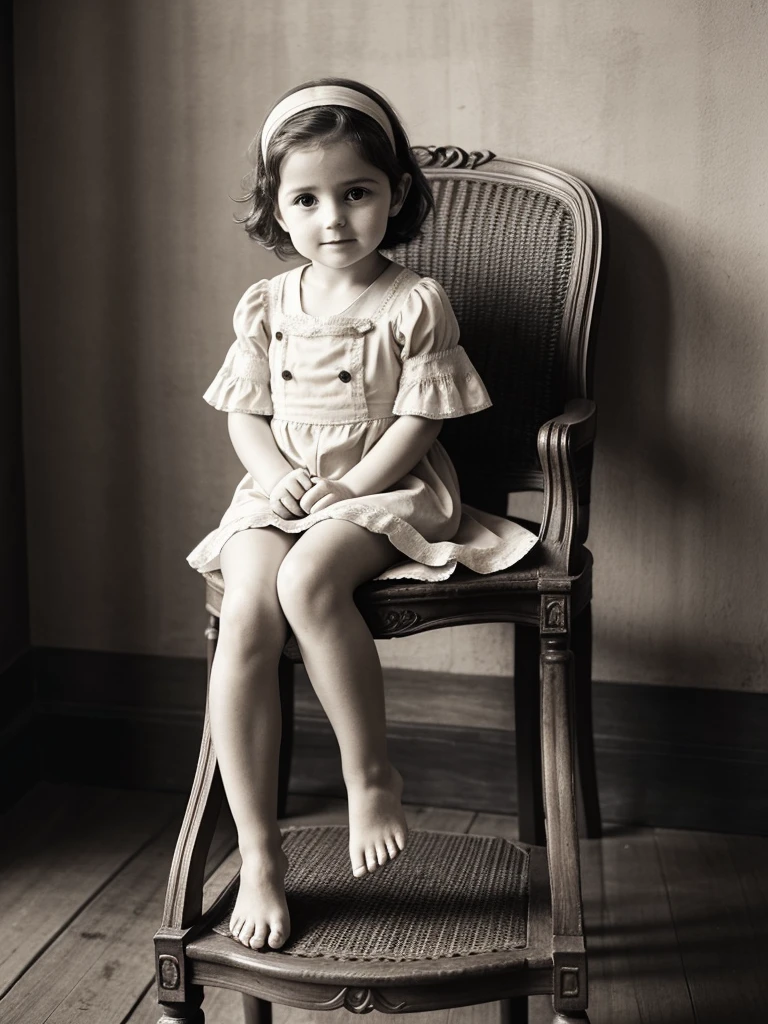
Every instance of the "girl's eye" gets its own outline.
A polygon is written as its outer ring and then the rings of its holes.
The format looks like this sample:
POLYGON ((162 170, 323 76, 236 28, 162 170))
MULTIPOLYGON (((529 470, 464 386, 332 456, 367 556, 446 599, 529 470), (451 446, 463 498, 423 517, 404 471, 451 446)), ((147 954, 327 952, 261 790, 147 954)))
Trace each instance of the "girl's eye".
POLYGON ((347 198, 354 201, 358 201, 365 197, 370 191, 362 187, 354 187, 347 192, 347 198))
POLYGON ((310 194, 302 194, 297 197, 294 201, 294 205, 299 205, 305 208, 309 208, 313 205, 315 201, 314 197, 310 194))

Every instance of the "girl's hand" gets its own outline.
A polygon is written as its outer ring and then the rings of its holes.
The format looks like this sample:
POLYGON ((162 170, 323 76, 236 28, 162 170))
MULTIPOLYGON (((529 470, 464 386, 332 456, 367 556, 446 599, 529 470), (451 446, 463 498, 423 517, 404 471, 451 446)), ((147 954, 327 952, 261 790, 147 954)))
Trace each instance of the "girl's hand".
POLYGON ((301 518, 306 514, 300 504, 300 499, 312 486, 313 481, 305 468, 300 467, 288 473, 275 484, 269 496, 270 509, 281 518, 286 519, 301 518))
POLYGON ((350 487, 339 480, 332 480, 325 478, 312 476, 311 481, 313 486, 303 494, 299 503, 303 512, 312 513, 320 511, 328 506, 345 499, 357 497, 350 487))

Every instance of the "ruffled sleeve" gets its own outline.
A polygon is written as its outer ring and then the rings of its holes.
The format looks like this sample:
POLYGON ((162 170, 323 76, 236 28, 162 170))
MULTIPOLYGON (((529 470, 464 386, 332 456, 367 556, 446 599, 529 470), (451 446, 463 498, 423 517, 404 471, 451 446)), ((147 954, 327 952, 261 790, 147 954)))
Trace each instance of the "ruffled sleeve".
POLYGON ((269 281, 263 280, 251 286, 245 293, 236 307, 233 320, 236 337, 225 358, 224 363, 203 397, 207 402, 220 411, 272 415, 273 411, 269 382, 270 378, 268 351, 270 336, 268 321, 268 307, 269 281))
POLYGON ((410 291, 394 323, 395 337, 402 346, 402 368, 398 392, 393 410, 395 415, 414 415, 432 419, 454 418, 483 410, 492 404, 484 385, 464 349, 459 343, 459 327, 449 301, 442 287, 431 278, 422 278, 410 291))

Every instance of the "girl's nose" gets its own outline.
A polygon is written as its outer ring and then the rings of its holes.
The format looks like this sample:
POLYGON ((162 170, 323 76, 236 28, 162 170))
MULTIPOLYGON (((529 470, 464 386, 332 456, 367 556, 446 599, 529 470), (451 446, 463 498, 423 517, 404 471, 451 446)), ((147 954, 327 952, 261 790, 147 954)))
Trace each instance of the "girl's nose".
POLYGON ((334 203, 329 203, 325 216, 325 223, 328 228, 332 228, 344 225, 346 220, 344 208, 340 204, 334 203))

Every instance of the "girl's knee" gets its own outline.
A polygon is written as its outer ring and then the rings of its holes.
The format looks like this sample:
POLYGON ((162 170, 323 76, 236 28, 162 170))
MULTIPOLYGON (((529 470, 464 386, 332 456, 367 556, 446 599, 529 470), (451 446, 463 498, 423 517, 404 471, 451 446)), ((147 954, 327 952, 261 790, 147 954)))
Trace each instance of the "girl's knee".
POLYGON ((283 561, 277 576, 277 591, 281 607, 288 620, 294 625, 305 620, 321 620, 342 603, 347 595, 344 588, 325 560, 320 561, 307 552, 302 553, 298 544, 283 561))
POLYGON ((235 588, 226 588, 221 610, 219 644, 234 646, 248 654, 264 653, 272 655, 280 653, 287 637, 288 626, 276 592, 269 593, 267 588, 235 588))

